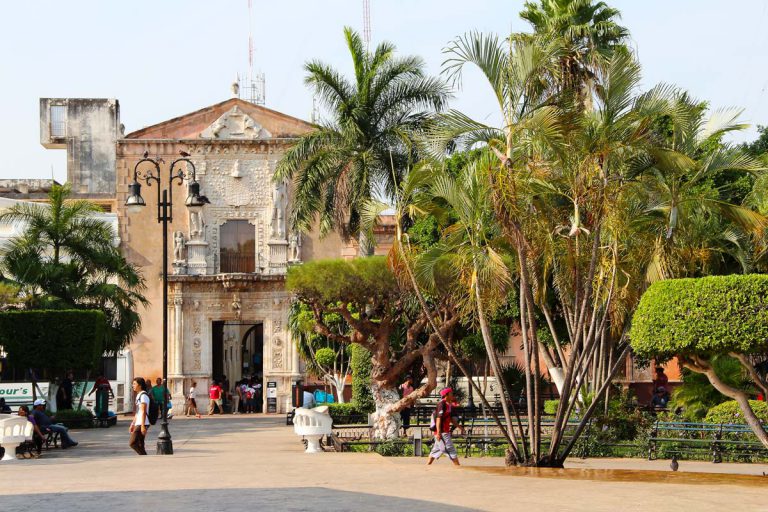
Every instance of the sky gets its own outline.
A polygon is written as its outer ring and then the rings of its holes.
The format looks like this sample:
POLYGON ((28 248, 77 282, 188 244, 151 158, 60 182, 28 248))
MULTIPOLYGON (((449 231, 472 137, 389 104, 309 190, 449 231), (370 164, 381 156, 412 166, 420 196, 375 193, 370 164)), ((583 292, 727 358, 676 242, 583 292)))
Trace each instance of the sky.
MULTIPOLYGON (((51 178, 66 182, 66 151, 45 149, 39 143, 39 97, 118 98, 121 108, 121 121, 129 132, 226 100, 237 73, 244 74, 248 71, 248 36, 250 24, 255 48, 254 69, 266 75, 266 107, 308 120, 312 109, 312 93, 304 84, 304 63, 316 58, 349 75, 351 68, 342 33, 344 25, 363 31, 363 0, 252 0, 253 13, 249 23, 248 0, 68 0, 3 1, 3 27, 0 31, 0 178, 51 178)), ((742 119, 753 127, 731 138, 735 143, 756 138, 755 124, 768 125, 768 69, 765 58, 768 53, 768 0, 605 0, 622 12, 622 22, 632 33, 632 44, 643 67, 643 88, 649 88, 660 82, 674 83, 715 107, 743 107, 742 119)), ((372 44, 385 40, 395 43, 400 54, 422 56, 430 73, 440 74, 444 47, 456 37, 473 30, 503 34, 530 29, 518 16, 524 0, 370 0, 372 44)), ((499 119, 489 89, 476 72, 469 71, 450 105, 486 123, 499 119)))

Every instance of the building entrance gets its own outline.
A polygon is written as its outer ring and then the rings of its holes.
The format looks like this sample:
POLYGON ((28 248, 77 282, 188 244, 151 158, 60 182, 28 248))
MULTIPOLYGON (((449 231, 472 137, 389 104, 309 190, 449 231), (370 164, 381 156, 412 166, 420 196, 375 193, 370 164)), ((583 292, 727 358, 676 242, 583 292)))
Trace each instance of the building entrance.
MULTIPOLYGON (((249 410, 261 411, 263 393, 260 387, 263 380, 263 323, 243 323, 228 321, 214 321, 212 327, 212 378, 221 382, 224 378, 229 384, 229 388, 225 391, 236 394, 235 383, 244 381, 257 391, 252 397, 254 402, 249 410)), ((246 412, 246 404, 241 402, 238 412, 246 412)))

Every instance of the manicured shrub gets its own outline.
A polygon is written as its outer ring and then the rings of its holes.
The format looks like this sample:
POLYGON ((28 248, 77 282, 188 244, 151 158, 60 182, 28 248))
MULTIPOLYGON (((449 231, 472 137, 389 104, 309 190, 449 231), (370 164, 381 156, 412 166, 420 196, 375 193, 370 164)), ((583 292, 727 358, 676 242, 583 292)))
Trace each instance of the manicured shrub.
POLYGON ((630 333, 631 345, 636 354, 644 358, 666 360, 679 355, 695 355, 707 358, 714 354, 726 354, 732 352, 747 354, 768 349, 768 275, 743 275, 715 276, 695 279, 678 279, 655 282, 643 295, 634 315, 630 333))
POLYGON ((371 391, 371 380, 370 375, 372 366, 371 359, 371 353, 363 347, 355 344, 350 347, 352 355, 351 363, 352 369, 352 402, 358 410, 367 413, 372 412, 375 408, 373 397, 371 391))
MULTIPOLYGON (((710 408, 704 420, 705 422, 709 423, 742 424, 746 424, 741 410, 738 404, 734 399, 720 404, 710 408)), ((762 401, 750 400, 749 402, 752 409, 763 424, 768 423, 768 404, 762 401)))
POLYGON ((367 417, 367 412, 362 411, 353 403, 333 403, 331 404, 327 404, 329 408, 329 412, 335 423, 336 424, 366 423, 367 417))
POLYGON ((45 368, 55 370, 64 370, 72 368, 82 369, 93 368, 98 362, 105 348, 106 318, 102 311, 84 310, 29 310, 25 311, 6 311, 0 313, 0 344, 8 354, 11 364, 21 368, 45 368))

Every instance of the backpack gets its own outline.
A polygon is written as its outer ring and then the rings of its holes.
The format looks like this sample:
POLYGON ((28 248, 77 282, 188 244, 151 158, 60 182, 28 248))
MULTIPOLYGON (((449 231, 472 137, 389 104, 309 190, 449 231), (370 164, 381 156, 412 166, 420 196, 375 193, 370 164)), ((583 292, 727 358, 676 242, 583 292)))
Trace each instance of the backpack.
MULTIPOLYGON (((437 413, 439 404, 432 413, 431 415, 429 428, 432 432, 436 432, 437 426, 437 413)), ((446 410, 445 416, 450 417, 451 408, 450 404, 446 403, 445 405, 446 407, 445 412, 446 410)))
MULTIPOLYGON (((149 399, 149 406, 147 412, 147 417, 150 425, 156 425, 159 415, 159 406, 157 402, 153 398, 153 397, 143 390, 142 393, 145 393, 149 399)), ((139 392, 139 397, 141 394, 139 392)))

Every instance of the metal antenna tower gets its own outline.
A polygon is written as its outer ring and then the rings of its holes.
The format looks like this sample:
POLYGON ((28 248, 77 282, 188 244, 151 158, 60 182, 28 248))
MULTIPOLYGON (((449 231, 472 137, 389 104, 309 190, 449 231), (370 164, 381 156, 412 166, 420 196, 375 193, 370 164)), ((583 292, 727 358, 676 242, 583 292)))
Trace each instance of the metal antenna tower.
POLYGON ((253 56, 255 51, 253 39, 253 33, 252 28, 253 24, 252 9, 252 0, 248 0, 248 72, 239 90, 240 98, 252 103, 263 106, 265 103, 265 76, 263 72, 254 72, 253 61, 253 56))
POLYGON ((370 10, 370 0, 363 0, 363 36, 367 50, 369 47, 371 39, 371 33, 370 10))

